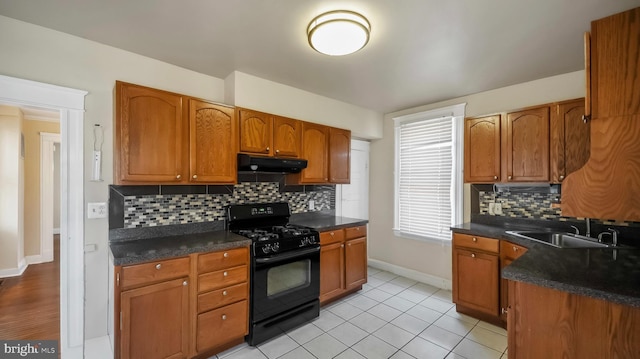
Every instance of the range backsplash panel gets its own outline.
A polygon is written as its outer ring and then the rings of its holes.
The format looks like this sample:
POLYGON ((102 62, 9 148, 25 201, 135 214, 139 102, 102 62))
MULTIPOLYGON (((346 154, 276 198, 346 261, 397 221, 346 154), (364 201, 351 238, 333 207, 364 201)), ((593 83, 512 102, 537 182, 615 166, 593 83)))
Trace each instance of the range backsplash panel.
MULTIPOLYGON (((216 221, 224 220, 224 207, 230 204, 280 202, 288 202, 293 213, 309 212, 309 201, 314 200, 314 211, 321 211, 334 209, 335 203, 335 186, 308 186, 302 191, 288 192, 282 191, 281 183, 275 182, 246 182, 233 186, 229 186, 225 193, 212 193, 211 189, 202 193, 164 194, 146 194, 124 195, 112 189, 111 197, 122 196, 123 202, 122 215, 124 219, 110 217, 110 228, 134 228, 216 221)), ((109 198, 112 202, 118 198, 109 198)))

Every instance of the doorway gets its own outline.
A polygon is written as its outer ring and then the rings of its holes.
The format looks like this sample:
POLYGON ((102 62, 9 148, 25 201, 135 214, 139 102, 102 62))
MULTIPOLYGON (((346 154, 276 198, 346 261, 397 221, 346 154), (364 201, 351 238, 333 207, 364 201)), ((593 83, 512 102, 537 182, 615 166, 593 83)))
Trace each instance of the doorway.
POLYGON ((362 219, 368 219, 369 177, 369 168, 370 144, 368 141, 352 140, 351 144, 350 161, 350 184, 336 186, 336 215, 341 216, 362 219))
POLYGON ((62 358, 82 358, 84 341, 84 203, 83 142, 84 118, 84 99, 88 92, 0 75, 0 102, 8 105, 21 106, 27 105, 60 111, 60 140, 61 198, 60 227, 60 348, 62 358))

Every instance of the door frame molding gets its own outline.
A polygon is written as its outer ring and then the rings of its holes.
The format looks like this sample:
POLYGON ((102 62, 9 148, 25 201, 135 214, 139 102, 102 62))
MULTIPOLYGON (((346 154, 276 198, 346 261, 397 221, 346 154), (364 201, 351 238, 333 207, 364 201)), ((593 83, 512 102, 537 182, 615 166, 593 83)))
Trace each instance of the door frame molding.
POLYGON ((61 179, 60 250, 60 347, 62 358, 82 358, 84 343, 84 183, 83 142, 85 97, 89 92, 48 84, 0 75, 0 102, 11 105, 24 105, 50 109, 60 111, 60 121, 61 150, 60 159, 61 179))
POLYGON ((54 197, 53 199, 54 182, 53 153, 55 144, 61 142, 61 134, 40 132, 40 145, 41 149, 40 158, 40 257, 38 263, 49 262, 54 260, 53 231, 53 217, 54 197))

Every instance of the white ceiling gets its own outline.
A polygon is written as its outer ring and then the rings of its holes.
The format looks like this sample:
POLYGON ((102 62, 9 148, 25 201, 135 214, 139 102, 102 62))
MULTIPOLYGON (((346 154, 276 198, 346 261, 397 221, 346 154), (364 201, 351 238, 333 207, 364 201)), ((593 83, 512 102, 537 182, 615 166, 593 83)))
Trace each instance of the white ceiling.
POLYGON ((639 6, 640 0, 349 0, 343 1, 277 0, 0 0, 0 14, 78 36, 150 57, 222 79, 235 70, 384 113, 583 69, 583 32, 590 29, 590 21, 639 6), (342 57, 331 57, 317 53, 308 46, 305 29, 311 19, 322 12, 337 9, 355 10, 366 16, 372 24, 371 41, 362 51, 342 57))

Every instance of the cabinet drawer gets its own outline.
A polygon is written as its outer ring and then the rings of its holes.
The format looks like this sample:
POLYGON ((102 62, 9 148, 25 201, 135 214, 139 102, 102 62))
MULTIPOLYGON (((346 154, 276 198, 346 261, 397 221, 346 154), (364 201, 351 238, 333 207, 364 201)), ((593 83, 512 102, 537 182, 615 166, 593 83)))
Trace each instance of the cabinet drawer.
POLYGON ((346 240, 358 238, 366 236, 366 225, 355 227, 345 229, 345 238, 346 240))
POLYGON ((320 233, 320 244, 322 245, 344 241, 344 232, 341 228, 339 230, 323 232, 320 233))
POLYGON ((202 292, 226 287, 243 282, 246 282, 248 278, 248 267, 244 265, 223 270, 202 274, 198 276, 198 293, 202 292))
POLYGON ((507 241, 501 241, 500 246, 500 251, 501 257, 509 259, 514 260, 516 259, 527 251, 527 248, 507 241))
POLYGON ((248 248, 242 248, 232 249, 224 251, 220 251, 204 254, 198 256, 198 272, 200 273, 213 271, 237 266, 247 264, 248 260, 248 248))
POLYGON ((479 250, 494 253, 499 253, 499 240, 491 238, 455 233, 454 236, 454 246, 468 248, 468 249, 479 250))
POLYGON ((243 283, 220 289, 198 295, 197 308, 199 313, 203 312, 223 306, 242 300, 246 300, 248 296, 248 288, 247 283, 243 283))
POLYGON ((123 266, 120 281, 123 289, 140 285, 177 278, 184 277, 189 275, 189 257, 160 261, 128 266, 123 266))
POLYGON ((197 320, 197 351, 200 352, 207 349, 227 342, 236 338, 240 338, 248 333, 248 311, 247 300, 223 307, 198 315, 197 320))

